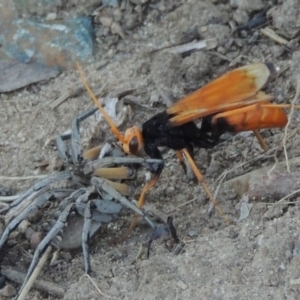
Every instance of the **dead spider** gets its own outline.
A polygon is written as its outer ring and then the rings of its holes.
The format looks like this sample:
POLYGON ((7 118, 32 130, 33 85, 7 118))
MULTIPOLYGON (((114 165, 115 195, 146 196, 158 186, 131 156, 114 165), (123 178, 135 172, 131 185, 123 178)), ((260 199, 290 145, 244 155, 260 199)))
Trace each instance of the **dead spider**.
POLYGON ((73 121, 70 135, 59 136, 56 141, 59 155, 63 162, 64 170, 55 173, 36 183, 23 193, 13 202, 8 206, 1 209, 0 214, 5 214, 4 218, 6 226, 0 240, 0 251, 5 244, 9 235, 13 231, 23 222, 50 203, 50 207, 56 205, 55 211, 58 216, 56 221, 50 230, 37 246, 30 266, 19 293, 24 289, 40 260, 41 256, 53 248, 61 248, 62 240, 60 236, 63 229, 72 227, 71 219, 76 215, 82 215, 84 220, 81 232, 81 241, 84 257, 85 273, 91 272, 89 253, 89 240, 96 231, 104 224, 110 223, 117 218, 123 207, 127 207, 144 218, 152 228, 156 228, 155 223, 131 202, 121 195, 130 195, 130 188, 127 184, 109 181, 114 180, 132 179, 134 175, 133 169, 123 165, 137 164, 154 166, 162 162, 160 160, 146 159, 135 157, 129 157, 111 156, 88 162, 85 158, 99 156, 99 147, 83 154, 81 149, 79 129, 80 122, 93 114, 94 110, 80 116, 73 121), (58 188, 63 182, 68 182, 68 188, 58 188), (122 167, 110 167, 121 163, 122 167), (69 140, 69 146, 64 142, 69 140))

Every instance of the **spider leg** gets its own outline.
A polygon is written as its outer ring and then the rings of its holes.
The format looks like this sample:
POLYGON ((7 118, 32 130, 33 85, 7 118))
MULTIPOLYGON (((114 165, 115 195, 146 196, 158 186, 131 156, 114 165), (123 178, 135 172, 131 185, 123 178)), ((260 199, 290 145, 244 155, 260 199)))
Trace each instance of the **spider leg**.
POLYGON ((122 167, 99 168, 93 172, 93 176, 103 177, 106 179, 120 180, 129 179, 134 179, 136 176, 136 170, 131 168, 122 166, 122 167))
POLYGON ((87 160, 91 161, 96 160, 99 156, 101 152, 101 151, 103 148, 102 149, 101 145, 97 145, 99 146, 96 146, 92 148, 85 151, 82 155, 85 160, 87 160))
POLYGON ((22 194, 16 200, 11 203, 11 205, 0 210, 0 214, 5 213, 12 208, 17 206, 18 205, 27 198, 33 194, 35 198, 41 194, 41 189, 52 183, 53 183, 65 180, 66 180, 72 177, 69 171, 62 171, 64 172, 60 172, 52 174, 46 178, 40 181, 39 181, 32 186, 26 191, 22 194))
POLYGON ((11 208, 4 216, 6 224, 21 213, 31 205, 33 204, 36 199, 44 194, 50 190, 50 186, 48 185, 46 185, 46 186, 37 191, 32 193, 31 195, 26 198, 16 206, 11 208))
POLYGON ((161 159, 148 159, 137 157, 132 157, 129 156, 125 157, 106 157, 95 161, 91 161, 85 164, 83 171, 84 174, 87 175, 92 173, 96 170, 100 168, 110 167, 111 166, 117 164, 140 164, 144 166, 148 166, 150 164, 160 164, 164 161, 161 159))
POLYGON ((86 274, 90 273, 91 269, 90 259, 89 250, 89 246, 90 234, 92 222, 92 216, 93 218, 92 211, 93 201, 89 201, 85 207, 84 214, 84 223, 82 233, 82 247, 84 259, 84 266, 85 272, 86 274))
POLYGON ((104 178, 106 182, 118 192, 123 195, 126 196, 131 196, 133 195, 135 190, 133 186, 124 183, 120 183, 108 180, 104 178))
POLYGON ((67 198, 65 197, 69 197, 70 194, 74 192, 74 189, 68 188, 55 188, 51 190, 51 192, 53 196, 56 200, 61 200, 67 198))
MULTIPOLYGON (((93 173, 91 174, 99 176, 106 178, 123 179, 130 179, 136 174, 132 170, 125 167, 115 168, 106 168, 114 163, 116 164, 120 163, 125 164, 131 163, 150 164, 148 163, 159 164, 164 160, 158 159, 146 159, 135 157, 113 157, 114 160, 105 158, 95 161, 90 164, 88 168, 84 169, 84 173, 87 174, 93 173)), ((106 183, 107 182, 115 189, 123 195, 132 195, 133 193, 131 186, 122 183, 118 183, 112 182, 106 179, 106 183)), ((143 198, 144 196, 139 197, 143 198)))
POLYGON ((77 118, 73 120, 71 128, 71 137, 70 152, 72 161, 75 165, 79 165, 82 159, 81 152, 81 145, 79 129, 80 120, 81 119, 77 118))
POLYGON ((59 157, 65 162, 69 162, 69 158, 71 158, 71 162, 75 164, 75 165, 79 165, 81 163, 82 157, 82 153, 79 128, 80 127, 80 123, 95 113, 98 109, 96 108, 85 112, 77 117, 72 121, 71 132, 72 133, 68 133, 57 136, 56 139, 57 148, 59 157), (64 141, 66 141, 70 139, 71 140, 70 145, 70 153, 68 150, 66 145, 64 141))
POLYGON ((63 162, 68 162, 68 150, 63 138, 63 136, 58 136, 56 137, 56 141, 57 151, 58 155, 63 162))
POLYGON ((156 228, 156 224, 141 210, 118 192, 107 183, 105 179, 94 177, 91 180, 91 184, 92 184, 97 188, 104 190, 105 192, 109 194, 116 200, 126 207, 132 210, 145 219, 148 224, 153 228, 156 228))
POLYGON ((109 179, 116 180, 124 180, 126 179, 131 180, 135 178, 136 176, 136 170, 132 168, 123 166, 122 167, 98 168, 92 173, 92 176, 95 176, 100 177, 106 179, 109 184, 117 190, 121 194, 126 196, 130 196, 134 194, 134 187, 128 184, 129 183, 124 183, 112 181, 109 179))
POLYGON ((80 196, 85 194, 86 192, 86 188, 81 188, 76 190, 72 193, 59 204, 59 208, 63 210, 64 209, 70 204, 75 202, 80 196))
POLYGON ((85 189, 85 193, 80 196, 76 199, 76 203, 87 203, 90 195, 96 191, 96 188, 94 186, 90 186, 86 188, 85 189))
POLYGON ((76 210, 80 215, 84 209, 84 223, 82 231, 82 245, 84 260, 85 273, 90 273, 91 271, 90 259, 89 250, 89 243, 90 239, 95 232, 95 229, 92 233, 92 226, 96 226, 92 223, 97 223, 97 230, 103 225, 101 224, 109 223, 113 221, 115 217, 119 214, 122 208, 123 208, 121 204, 109 200, 99 199, 91 200, 86 203, 78 202, 76 200, 76 210))
POLYGON ((37 248, 35 252, 31 263, 23 283, 20 289, 19 294, 21 293, 25 286, 26 286, 27 282, 39 261, 39 258, 41 254, 45 251, 48 246, 52 244, 53 241, 58 234, 63 228, 68 219, 69 215, 74 208, 75 207, 74 203, 71 203, 65 208, 59 217, 56 223, 45 237, 40 243, 37 248))
POLYGON ((4 216, 5 224, 7 224, 14 218, 20 214, 28 207, 34 203, 35 199, 43 194, 49 190, 55 199, 60 200, 65 198, 69 196, 73 191, 73 189, 67 189, 55 188, 51 189, 51 186, 47 186, 36 192, 35 192, 18 205, 17 206, 10 209, 4 216))
POLYGON ((49 191, 49 186, 47 186, 40 190, 41 194, 36 197, 33 202, 30 201, 28 206, 20 212, 16 211, 14 214, 15 217, 9 222, 4 231, 1 237, 0 242, 0 249, 2 248, 6 241, 10 233, 24 220, 38 210, 52 197, 59 198, 64 197, 70 194, 71 190, 69 189, 56 189, 49 191))
POLYGON ((8 237, 11 231, 13 231, 20 223, 34 212, 39 209, 52 197, 52 193, 48 191, 47 191, 35 199, 35 201, 13 219, 6 227, 1 237, 0 242, 0 249, 2 248, 8 237))

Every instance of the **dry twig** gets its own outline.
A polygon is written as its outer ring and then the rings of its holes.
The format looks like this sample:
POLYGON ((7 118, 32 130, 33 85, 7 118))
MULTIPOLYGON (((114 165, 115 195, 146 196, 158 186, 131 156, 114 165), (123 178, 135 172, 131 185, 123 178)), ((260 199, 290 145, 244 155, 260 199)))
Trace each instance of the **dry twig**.
POLYGON ((291 122, 293 113, 295 109, 295 104, 300 94, 300 76, 298 76, 297 79, 297 84, 296 93, 291 103, 291 109, 288 118, 288 122, 286 126, 285 126, 283 142, 283 147, 286 161, 287 171, 290 172, 290 170, 288 158, 286 144, 288 132, 288 128, 291 122))
POLYGON ((270 38, 276 42, 280 44, 286 45, 287 43, 288 45, 288 41, 285 39, 281 37, 270 28, 268 27, 264 28, 263 28, 260 30, 262 34, 263 34, 270 38))
POLYGON ((173 53, 178 53, 180 54, 192 51, 203 50, 210 50, 217 47, 218 43, 217 39, 215 38, 210 38, 212 39, 203 40, 195 42, 188 43, 181 45, 167 47, 153 51, 153 52, 164 51, 164 50, 173 53))
POLYGON ((107 298, 112 298, 108 295, 104 294, 101 290, 97 285, 95 281, 94 282, 93 278, 89 277, 91 276, 87 274, 83 274, 80 278, 80 282, 84 276, 85 277, 89 279, 98 292, 98 293, 107 298))
MULTIPOLYGON (((65 292, 63 288, 52 282, 47 281, 43 280, 36 280, 34 283, 34 287, 39 290, 58 297, 63 297, 63 296, 65 292)), ((4 269, 2 268, 0 272, 10 280, 22 284, 25 278, 26 274, 10 269, 4 269)))
POLYGON ((52 250, 52 246, 48 246, 46 250, 42 256, 39 262, 34 270, 31 275, 27 282, 21 290, 21 292, 19 296, 18 295, 17 300, 25 300, 25 299, 34 283, 36 279, 40 273, 50 254, 52 250))
POLYGON ((33 175, 29 176, 18 176, 14 177, 6 176, 0 176, 0 180, 24 180, 39 179, 43 179, 49 176, 47 175, 33 175))

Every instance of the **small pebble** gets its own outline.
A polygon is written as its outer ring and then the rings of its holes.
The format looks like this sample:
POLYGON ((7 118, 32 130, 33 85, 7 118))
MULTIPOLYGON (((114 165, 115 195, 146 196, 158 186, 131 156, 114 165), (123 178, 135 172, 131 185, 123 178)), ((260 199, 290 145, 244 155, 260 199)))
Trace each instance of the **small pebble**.
POLYGON ((47 22, 48 21, 52 21, 56 20, 57 16, 57 14, 55 13, 48 13, 46 17, 47 22))
POLYGON ((182 281, 178 281, 177 280, 176 285, 183 290, 186 290, 188 287, 188 285, 182 281))
POLYGON ((34 232, 31 237, 30 242, 31 248, 35 250, 41 241, 42 239, 42 233, 40 232, 34 232))
POLYGON ((115 22, 113 22, 111 26, 111 32, 114 34, 116 34, 120 36, 120 37, 124 39, 125 37, 125 35, 122 29, 122 28, 119 23, 115 22))
POLYGON ((219 171, 221 166, 220 162, 213 160, 208 168, 207 167, 206 174, 207 176, 211 176, 213 177, 219 174, 219 171))
POLYGON ((18 228, 19 232, 24 234, 24 232, 25 234, 27 230, 30 225, 30 224, 27 220, 23 220, 19 225, 18 228))
POLYGON ((99 18, 100 23, 104 26, 108 27, 112 27, 111 26, 113 23, 113 19, 110 17, 105 17, 103 16, 99 18))
POLYGON ((0 290, 0 296, 7 297, 11 297, 15 296, 17 292, 15 288, 12 285, 8 284, 4 287, 4 288, 0 290))
POLYGON ((32 236, 35 231, 30 227, 26 230, 25 235, 28 241, 29 240, 30 240, 32 236))
POLYGON ((119 1, 117 0, 102 0, 102 5, 105 6, 118 7, 119 5, 119 1))
POLYGON ((187 235, 191 237, 195 237, 199 235, 199 232, 196 230, 191 229, 191 231, 190 229, 187 233, 187 235))
POLYGON ((0 196, 8 196, 12 195, 12 192, 10 188, 6 187, 0 185, 0 196))

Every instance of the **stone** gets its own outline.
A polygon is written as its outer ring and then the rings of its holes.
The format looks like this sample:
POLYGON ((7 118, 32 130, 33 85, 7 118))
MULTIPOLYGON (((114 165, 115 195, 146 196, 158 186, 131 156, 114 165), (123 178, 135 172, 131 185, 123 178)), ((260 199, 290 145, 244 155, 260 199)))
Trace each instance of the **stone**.
POLYGON ((8 2, 6 6, 2 5, 0 9, 1 28, 0 35, 0 59, 5 59, 12 58, 20 62, 27 63, 32 61, 50 66, 59 66, 63 68, 73 65, 75 60, 79 60, 85 62, 93 59, 94 31, 90 17, 83 16, 71 17, 60 20, 47 20, 47 16, 43 17, 27 17, 22 18, 18 17, 17 10, 13 2, 8 2))

